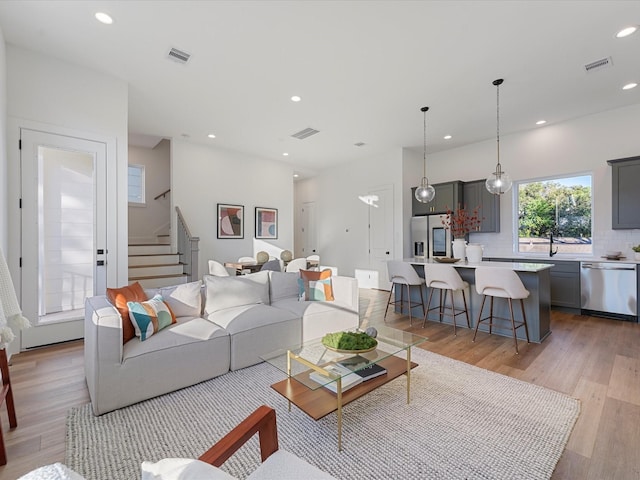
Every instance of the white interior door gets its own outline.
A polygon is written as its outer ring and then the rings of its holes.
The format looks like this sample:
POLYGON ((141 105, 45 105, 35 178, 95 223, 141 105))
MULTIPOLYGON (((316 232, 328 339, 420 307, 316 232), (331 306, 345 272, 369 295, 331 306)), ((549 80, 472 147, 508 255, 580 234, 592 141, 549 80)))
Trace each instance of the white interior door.
POLYGON ((386 264, 387 261, 393 258, 393 232, 394 220, 393 197, 393 186, 389 185, 373 188, 368 194, 370 199, 369 218, 369 268, 377 273, 377 288, 389 290, 391 285, 388 279, 386 264))
POLYGON ((303 204, 301 215, 301 224, 303 238, 302 251, 302 255, 305 257, 315 254, 319 254, 317 244, 316 208, 315 202, 307 202, 303 204))
POLYGON ((23 331, 21 348, 25 349, 83 337, 84 301, 86 297, 106 293, 106 144, 88 140, 21 128, 21 187, 22 191, 21 266, 21 302, 25 316, 30 319, 34 327, 23 331))

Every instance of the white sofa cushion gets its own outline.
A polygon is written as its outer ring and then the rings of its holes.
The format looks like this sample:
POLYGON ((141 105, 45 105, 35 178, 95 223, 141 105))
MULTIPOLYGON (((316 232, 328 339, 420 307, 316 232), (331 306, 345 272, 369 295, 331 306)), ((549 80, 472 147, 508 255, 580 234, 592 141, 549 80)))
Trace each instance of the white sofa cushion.
POLYGON ((276 479, 281 480, 331 480, 336 478, 308 463, 296 456, 284 450, 278 450, 270 456, 253 472, 247 478, 247 480, 272 480, 276 479))
POLYGON ((269 304, 269 272, 265 271, 247 275, 223 277, 207 275, 203 276, 206 288, 205 315, 229 308, 248 305, 261 304, 269 304))
POLYGON ((212 323, 200 317, 179 317, 176 323, 165 329, 143 342, 136 338, 124 345, 123 354, 123 363, 128 359, 147 354, 152 352, 174 348, 186 344, 205 341, 218 337, 228 337, 228 333, 219 326, 212 323))
POLYGON ((295 320, 300 317, 293 312, 272 307, 268 305, 246 305, 217 311, 207 315, 207 319, 223 328, 232 336, 239 333, 274 324, 295 320))
POLYGON ((166 458, 154 463, 146 461, 141 464, 141 480, 235 480, 237 479, 220 469, 209 464, 196 459, 180 458, 166 458))
POLYGON ((169 306, 177 317, 185 317, 189 316, 194 317, 200 316, 202 312, 202 280, 178 285, 148 289, 143 289, 149 299, 158 294, 162 295, 164 300, 169 306))

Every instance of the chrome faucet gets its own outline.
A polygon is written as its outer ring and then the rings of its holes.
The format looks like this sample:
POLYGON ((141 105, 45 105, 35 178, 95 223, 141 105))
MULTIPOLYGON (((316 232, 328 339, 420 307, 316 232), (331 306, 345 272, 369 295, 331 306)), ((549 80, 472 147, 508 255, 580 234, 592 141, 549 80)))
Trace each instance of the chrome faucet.
POLYGON ((549 256, 552 257, 559 252, 557 247, 554 252, 553 247, 553 234, 554 233, 550 232, 550 237, 549 242, 550 246, 549 251, 549 256))

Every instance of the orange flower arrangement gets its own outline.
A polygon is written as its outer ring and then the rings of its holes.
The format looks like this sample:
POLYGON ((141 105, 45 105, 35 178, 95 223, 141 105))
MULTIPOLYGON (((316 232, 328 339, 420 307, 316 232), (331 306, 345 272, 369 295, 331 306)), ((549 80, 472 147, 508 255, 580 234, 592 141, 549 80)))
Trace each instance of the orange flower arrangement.
POLYGON ((450 230, 454 238, 463 238, 469 232, 477 230, 484 218, 479 216, 479 212, 480 206, 470 211, 465 206, 461 208, 459 204, 457 211, 455 213, 448 209, 446 215, 442 216, 442 223, 446 229, 450 230))

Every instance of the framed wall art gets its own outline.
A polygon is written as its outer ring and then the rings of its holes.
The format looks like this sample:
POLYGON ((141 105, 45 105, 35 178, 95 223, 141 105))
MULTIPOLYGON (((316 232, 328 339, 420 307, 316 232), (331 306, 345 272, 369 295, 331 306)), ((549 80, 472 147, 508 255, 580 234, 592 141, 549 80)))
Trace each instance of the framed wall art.
POLYGON ((278 239, 278 210, 273 208, 255 207, 255 239, 278 239))
POLYGON ((224 239, 244 239, 244 206, 240 205, 222 204, 217 204, 217 238, 224 239))

